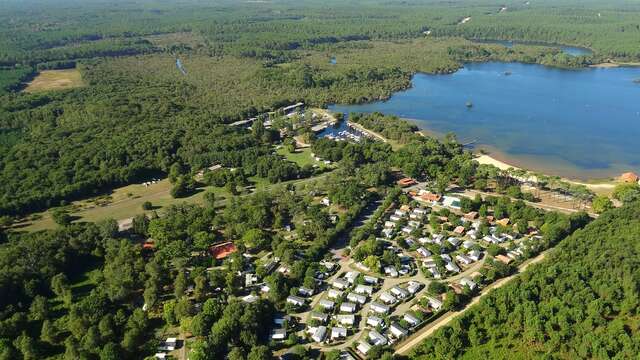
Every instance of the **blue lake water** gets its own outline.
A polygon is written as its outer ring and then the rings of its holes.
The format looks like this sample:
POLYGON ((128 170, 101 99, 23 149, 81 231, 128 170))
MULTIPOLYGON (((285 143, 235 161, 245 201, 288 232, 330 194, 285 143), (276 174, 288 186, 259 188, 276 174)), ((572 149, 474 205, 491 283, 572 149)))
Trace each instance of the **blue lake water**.
POLYGON ((333 105, 329 109, 346 113, 378 111, 414 120, 419 127, 438 134, 454 132, 462 142, 476 140, 481 148, 486 148, 496 157, 514 165, 574 178, 610 177, 629 170, 640 171, 640 84, 633 82, 640 77, 640 68, 625 68, 564 70, 529 64, 490 62, 468 64, 456 73, 445 75, 418 74, 413 77, 411 89, 393 94, 390 100, 358 105, 333 105), (474 105, 470 108, 465 105, 468 101, 474 105))
POLYGON ((540 46, 555 47, 559 48, 566 54, 574 56, 590 55, 593 53, 590 49, 578 47, 562 45, 540 43, 534 42, 521 42, 506 40, 470 40, 473 42, 483 44, 496 44, 511 48, 515 45, 523 45, 540 46))

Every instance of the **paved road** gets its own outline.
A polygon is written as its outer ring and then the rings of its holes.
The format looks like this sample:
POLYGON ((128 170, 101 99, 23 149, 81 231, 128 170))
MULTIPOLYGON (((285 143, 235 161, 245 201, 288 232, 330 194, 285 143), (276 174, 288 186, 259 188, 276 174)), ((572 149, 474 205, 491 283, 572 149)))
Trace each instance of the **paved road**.
POLYGON ((548 252, 552 250, 551 248, 535 257, 524 262, 518 268, 517 273, 505 278, 499 280, 491 284, 482 290, 480 294, 475 297, 462 309, 458 311, 452 311, 445 314, 433 322, 429 324, 397 346, 395 353, 399 355, 406 355, 415 346, 419 344, 425 339, 431 335, 440 328, 445 326, 456 317, 462 314, 471 307, 478 303, 480 299, 490 293, 494 289, 504 286, 523 272, 532 264, 538 263, 543 260, 548 252))

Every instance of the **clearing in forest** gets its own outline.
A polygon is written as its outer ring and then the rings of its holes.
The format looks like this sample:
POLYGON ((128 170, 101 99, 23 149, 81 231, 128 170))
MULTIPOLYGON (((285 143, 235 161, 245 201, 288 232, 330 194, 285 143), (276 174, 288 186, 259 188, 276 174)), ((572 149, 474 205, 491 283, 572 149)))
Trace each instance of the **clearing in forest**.
POLYGON ((76 69, 67 69, 63 70, 49 70, 41 71, 27 86, 23 91, 30 92, 35 92, 55 90, 62 90, 84 86, 84 82, 82 80, 80 72, 76 69))

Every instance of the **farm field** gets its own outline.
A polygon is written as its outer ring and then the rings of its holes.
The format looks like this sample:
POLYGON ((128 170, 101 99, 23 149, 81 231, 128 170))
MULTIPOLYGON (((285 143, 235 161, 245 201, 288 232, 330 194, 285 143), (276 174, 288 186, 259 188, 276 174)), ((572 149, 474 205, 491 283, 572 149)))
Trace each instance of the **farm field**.
POLYGON ((46 70, 39 73, 27 86, 23 91, 32 93, 37 92, 48 91, 63 90, 85 86, 78 69, 66 69, 64 70, 46 70))

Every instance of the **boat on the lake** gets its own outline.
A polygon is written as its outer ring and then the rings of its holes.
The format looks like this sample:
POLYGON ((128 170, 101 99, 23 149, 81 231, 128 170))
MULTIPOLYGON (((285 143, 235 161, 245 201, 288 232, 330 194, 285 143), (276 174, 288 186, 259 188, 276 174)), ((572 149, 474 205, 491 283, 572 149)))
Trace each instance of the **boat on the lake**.
POLYGON ((465 104, 467 108, 471 108, 473 107, 473 103, 471 101, 467 101, 466 104, 465 104))

